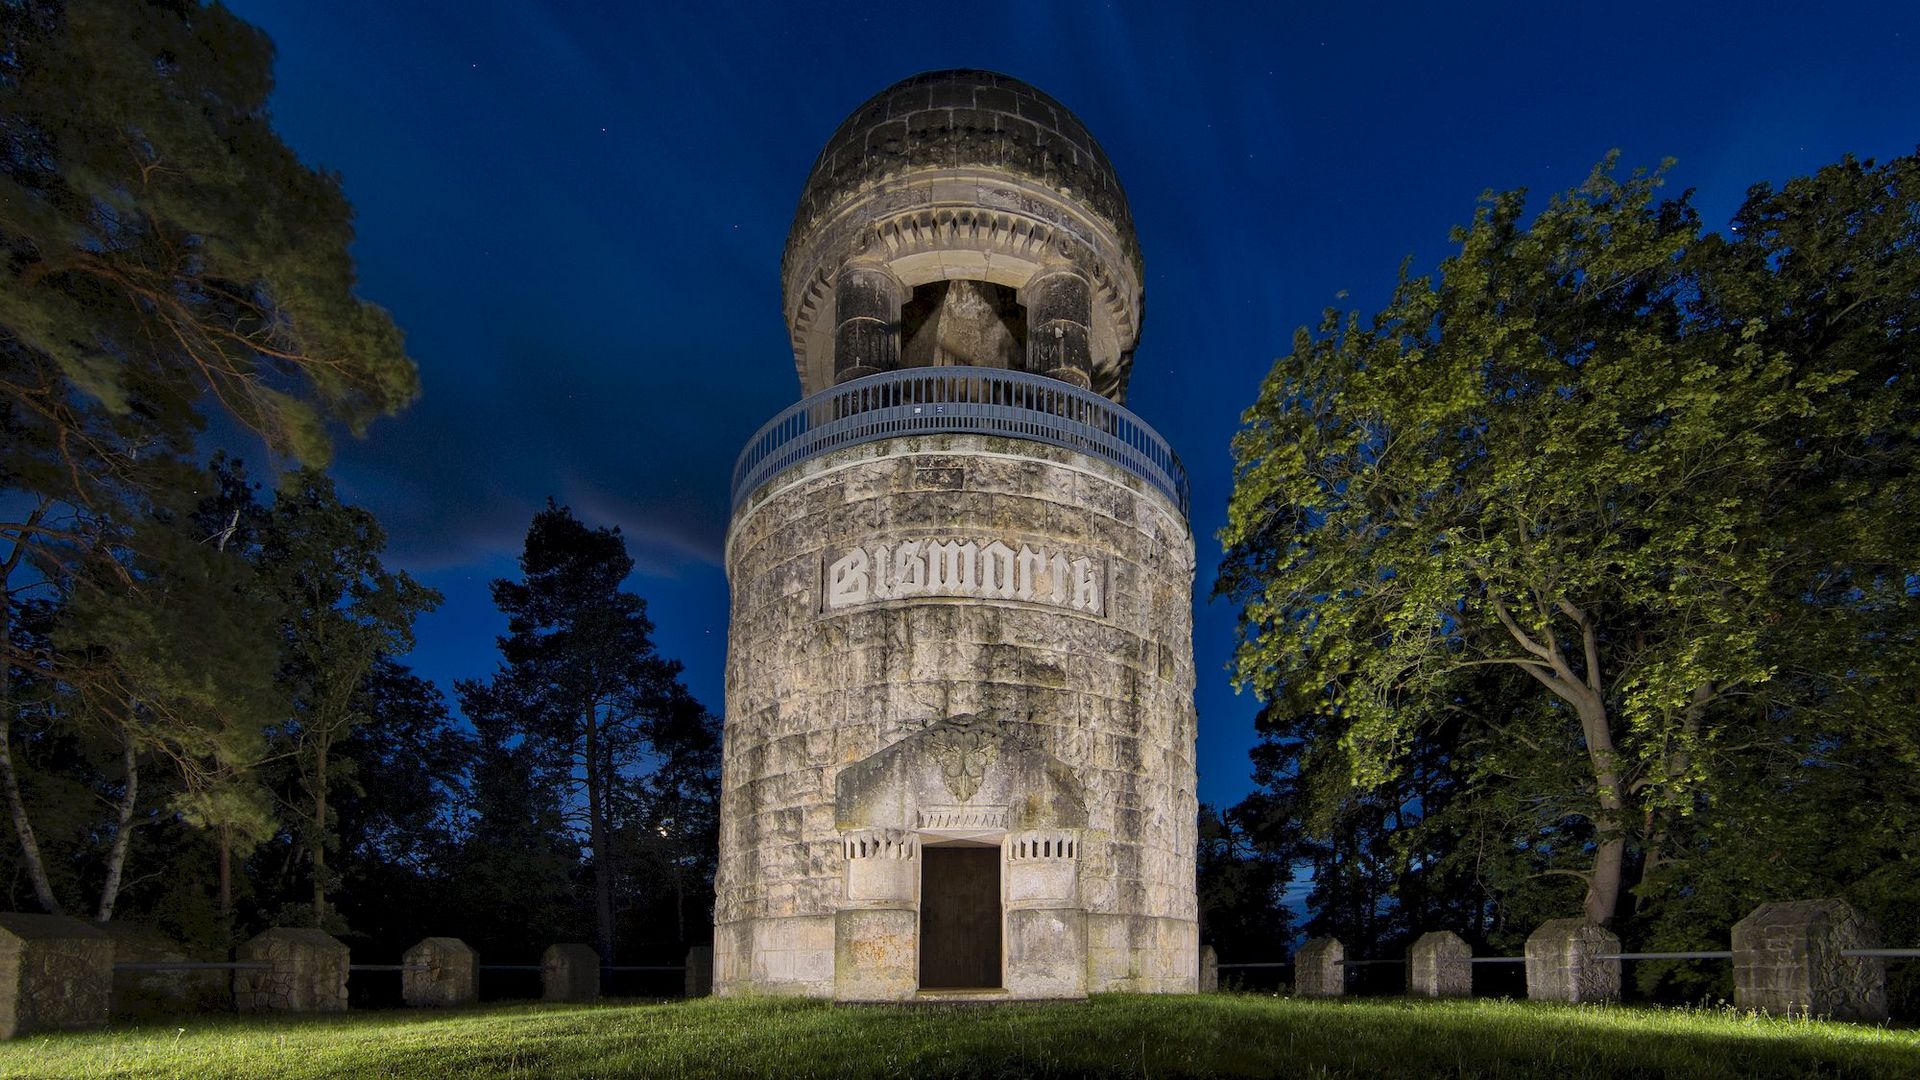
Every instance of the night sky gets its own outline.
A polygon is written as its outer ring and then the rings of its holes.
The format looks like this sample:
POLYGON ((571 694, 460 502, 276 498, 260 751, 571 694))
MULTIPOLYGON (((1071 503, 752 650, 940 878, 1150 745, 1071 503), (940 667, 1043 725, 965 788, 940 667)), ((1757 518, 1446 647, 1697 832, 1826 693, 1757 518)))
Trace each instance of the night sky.
POLYGON ((334 471, 348 497, 376 512, 391 534, 390 561, 446 594, 443 608, 422 620, 411 664, 443 686, 492 671, 500 619, 486 582, 512 573, 529 518, 550 494, 591 523, 620 525, 638 566, 629 586, 648 599, 660 651, 683 660, 692 690, 720 710, 728 595, 720 564, 732 460, 749 434, 800 395, 779 301, 778 262, 799 191, 816 153, 843 117, 880 88, 923 69, 978 66, 1022 77, 1074 109, 1105 147, 1126 187, 1146 258, 1147 317, 1127 401, 1182 453, 1194 485, 1201 799, 1231 804, 1247 791, 1254 702, 1228 685, 1234 612, 1209 600, 1231 478, 1228 441, 1273 359, 1328 305, 1374 310, 1386 300, 1403 257, 1430 269, 1485 189, 1526 187, 1540 197, 1573 186, 1612 147, 1632 166, 1676 158, 1671 187, 1693 188, 1708 223, 1724 222, 1750 183, 1801 175, 1846 153, 1886 159, 1920 143, 1920 3, 1874 3, 1252 5, 840 3, 741 5, 242 0, 231 5, 278 43, 276 127, 307 161, 339 172, 357 210, 361 293, 393 312, 423 373, 424 396, 410 411, 341 446, 334 471))

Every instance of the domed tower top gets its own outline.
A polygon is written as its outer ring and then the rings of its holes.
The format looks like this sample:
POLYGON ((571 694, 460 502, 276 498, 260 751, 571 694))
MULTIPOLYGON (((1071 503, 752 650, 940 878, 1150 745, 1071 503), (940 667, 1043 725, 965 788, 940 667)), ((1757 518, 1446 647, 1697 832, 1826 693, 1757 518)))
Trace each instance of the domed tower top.
POLYGON ((1122 402, 1142 314, 1142 260, 1126 199, 1109 159, 1078 118, 1051 97, 1018 79, 985 71, 953 70, 918 74, 879 93, 853 112, 828 141, 805 183, 783 261, 785 307, 803 391, 810 394, 851 379, 904 367, 956 365, 1008 368, 1062 379, 1122 402))

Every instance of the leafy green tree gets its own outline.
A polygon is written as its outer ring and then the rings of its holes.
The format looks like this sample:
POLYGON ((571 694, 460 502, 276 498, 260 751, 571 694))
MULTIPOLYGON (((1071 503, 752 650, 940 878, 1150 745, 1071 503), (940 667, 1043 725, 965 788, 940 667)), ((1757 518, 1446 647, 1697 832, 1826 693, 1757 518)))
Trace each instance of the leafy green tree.
POLYGON ((1911 761, 1913 724, 1882 725, 1873 704, 1910 686, 1914 630, 1916 393, 1910 365, 1920 292, 1920 158, 1877 165, 1847 160, 1781 189, 1754 188, 1729 237, 1705 236, 1687 197, 1657 201, 1658 175, 1618 179, 1611 161, 1526 223, 1522 192, 1491 195, 1434 277, 1403 278, 1389 306, 1371 319, 1332 313, 1275 365, 1235 442, 1237 468, 1219 589, 1244 607, 1236 679, 1297 717, 1328 768, 1366 789, 1394 779, 1412 746, 1449 717, 1464 681, 1481 667, 1509 668, 1533 681, 1536 707, 1501 711, 1509 743, 1563 756, 1546 820, 1585 822, 1582 911, 1595 924, 1614 920, 1633 857, 1657 867, 1676 853, 1674 837, 1721 794, 1733 747, 1756 715, 1803 732, 1829 725, 1911 761))
MULTIPOLYGON (((272 130, 267 110, 272 51, 265 37, 221 6, 182 2, 30 1, 0 5, 0 448, 0 682, 0 776, 23 867, 43 908, 59 908, 13 759, 16 677, 31 668, 104 708, 113 687, 85 681, 154 662, 153 637, 130 616, 111 629, 146 639, 89 638, 87 665, 70 665, 51 636, 29 651, 13 630, 22 605, 48 599, 145 602, 152 567, 175 559, 167 541, 148 551, 149 519, 186 514, 207 479, 189 463, 206 417, 218 414, 259 435, 274 454, 324 463, 331 420, 354 430, 407 404, 417 394, 417 374, 389 317, 354 294, 351 215, 336 176, 306 167, 272 130), (119 653, 126 665, 99 662, 119 653)), ((245 818, 232 795, 199 793, 245 818)))
POLYGON ((366 691, 391 657, 411 650, 413 618, 439 604, 440 594, 381 564, 385 534, 370 513, 342 502, 325 474, 305 470, 290 477, 273 502, 260 537, 259 571, 281 608, 279 681, 292 700, 291 714, 275 735, 297 771, 299 841, 308 855, 311 888, 310 917, 316 927, 330 924, 328 892, 336 882, 327 854, 340 844, 329 796, 352 764, 335 752, 360 726, 380 720, 366 691))

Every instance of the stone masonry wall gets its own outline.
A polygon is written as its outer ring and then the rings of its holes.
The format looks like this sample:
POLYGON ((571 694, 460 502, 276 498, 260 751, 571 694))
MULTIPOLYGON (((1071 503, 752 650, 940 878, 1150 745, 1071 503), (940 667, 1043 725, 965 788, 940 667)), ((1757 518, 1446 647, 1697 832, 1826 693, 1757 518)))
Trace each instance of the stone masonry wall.
MULTIPOLYGON (((835 913, 846 905, 845 862, 834 794, 841 772, 952 717, 1001 729, 1016 730, 1030 760, 1054 760, 1082 792, 1086 811, 1075 886, 1086 917, 1087 990, 1193 991, 1197 977, 1191 535, 1176 509, 1141 480, 1107 463, 1043 444, 994 437, 946 435, 886 440, 822 455, 787 471, 752 496, 735 517, 726 556, 732 590, 714 971, 716 992, 834 993, 835 913), (1029 570, 1060 554, 1075 587, 1021 591, 996 577, 973 596, 921 594, 882 599, 831 568, 853 549, 915 542, 966 543, 1032 555, 1029 570)), ((950 777, 944 800, 964 810, 979 780, 950 777)))
POLYGON ((310 928, 269 928, 237 949, 239 961, 271 965, 266 969, 244 969, 235 971, 233 981, 234 1004, 237 1011, 344 1011, 347 1007, 350 954, 346 946, 323 931, 310 928))
POLYGON ((32 1033, 104 1024, 108 1020, 113 980, 114 942, 107 934, 75 918, 37 914, 0 913, 0 1040, 32 1033))

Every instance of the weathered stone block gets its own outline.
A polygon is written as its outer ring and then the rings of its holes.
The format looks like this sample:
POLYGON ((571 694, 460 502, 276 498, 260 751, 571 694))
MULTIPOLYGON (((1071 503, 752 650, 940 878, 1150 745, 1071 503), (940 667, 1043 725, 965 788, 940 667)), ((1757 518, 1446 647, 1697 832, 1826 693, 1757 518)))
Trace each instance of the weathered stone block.
POLYGON ((349 948, 323 931, 311 928, 271 928, 242 945, 236 954, 239 962, 268 964, 268 968, 235 970, 233 982, 235 1008, 239 1011, 344 1011, 347 1007, 347 985, 350 961, 349 948))
POLYGON ((834 997, 839 1000, 870 1001, 902 1000, 912 997, 918 987, 917 945, 918 913, 910 908, 842 910, 835 914, 834 997))
POLYGON ((856 829, 844 834, 841 842, 846 871, 846 895, 849 900, 912 904, 917 891, 920 871, 919 838, 915 833, 897 829, 856 829))
POLYGON ((685 973, 684 996, 690 999, 710 996, 712 992, 714 963, 714 949, 710 946, 696 946, 689 949, 685 962, 685 973))
POLYGON ((1878 932, 1842 899, 1765 903, 1733 927, 1732 940, 1736 1006, 1781 1015, 1868 1021, 1881 1021, 1889 1015, 1882 958, 1843 956, 1843 950, 1878 948, 1878 932))
POLYGON ((1009 994, 1021 998, 1082 998, 1087 992, 1086 912, 1077 908, 1027 908, 1009 911, 1006 916, 1006 954, 1005 983, 1009 994))
POLYGON ((572 943, 550 945, 542 957, 543 1000, 553 1002, 589 1002, 597 1000, 600 994, 601 958, 595 950, 586 944, 572 943))
POLYGON ((1472 996, 1472 948, 1459 936, 1449 931, 1436 931, 1424 934, 1409 947, 1407 965, 1407 986, 1409 995, 1435 998, 1472 996))
POLYGON ((447 1007, 471 1004, 477 1001, 477 953, 459 939, 448 937, 428 937, 403 953, 402 985, 403 998, 408 1005, 418 1007, 447 1007))
POLYGON ((1008 904, 1041 907, 1076 906, 1079 836, 1077 830, 1027 830, 1007 834, 1003 842, 1007 878, 1006 897, 1008 904))
POLYGON ((1621 961, 1599 958, 1621 952, 1619 937, 1578 917, 1547 921, 1528 938, 1524 950, 1528 999, 1577 1003, 1617 1001, 1621 986, 1621 961))
POLYGON ((1314 937, 1304 943, 1294 956, 1295 981, 1295 993, 1300 996, 1339 996, 1345 993, 1344 947, 1338 939, 1331 937, 1314 937))
POLYGON ((109 1018, 113 979, 114 943, 108 935, 78 919, 40 914, 0 913, 0 1039, 35 1032, 103 1025, 109 1018))
POLYGON ((1216 992, 1219 987, 1218 964, 1217 952, 1210 944, 1201 947, 1199 959, 1199 991, 1203 993, 1216 992))

